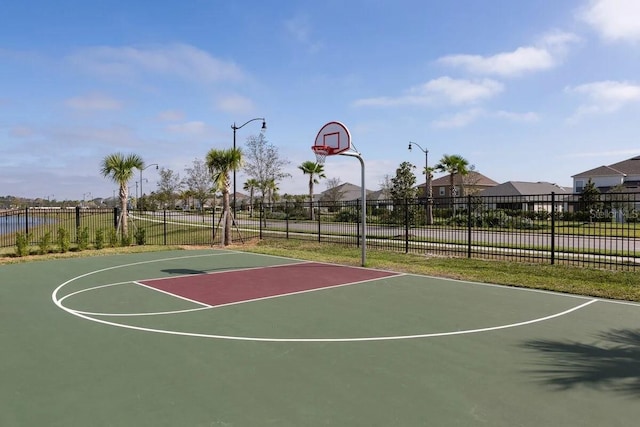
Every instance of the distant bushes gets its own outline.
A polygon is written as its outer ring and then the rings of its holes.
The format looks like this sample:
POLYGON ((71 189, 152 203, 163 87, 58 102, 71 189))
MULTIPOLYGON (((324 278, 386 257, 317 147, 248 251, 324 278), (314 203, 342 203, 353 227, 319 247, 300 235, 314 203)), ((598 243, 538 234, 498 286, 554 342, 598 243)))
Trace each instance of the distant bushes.
MULTIPOLYGON (((98 251, 107 247, 130 246, 134 240, 137 245, 146 245, 146 230, 143 228, 137 228, 135 232, 130 232, 125 236, 120 236, 115 228, 103 229, 96 229, 92 243, 91 239, 89 227, 78 228, 76 231, 76 240, 72 244, 72 236, 68 229, 59 226, 54 237, 50 231, 46 231, 37 243, 37 249, 35 253, 41 255, 45 255, 52 252, 64 253, 72 251, 84 251, 92 247, 98 251)), ((31 254, 32 244, 31 245, 32 233, 17 232, 15 235, 15 255, 19 257, 23 257, 31 254)))

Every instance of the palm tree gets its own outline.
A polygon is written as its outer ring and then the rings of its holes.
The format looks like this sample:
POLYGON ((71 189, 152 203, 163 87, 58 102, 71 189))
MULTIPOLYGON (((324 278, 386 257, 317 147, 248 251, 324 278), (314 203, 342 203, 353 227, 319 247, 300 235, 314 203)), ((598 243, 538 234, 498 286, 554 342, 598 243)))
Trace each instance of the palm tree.
POLYGON ((455 189, 454 179, 456 174, 463 176, 467 175, 469 172, 469 163, 465 158, 459 155, 449 155, 445 154, 439 162, 434 168, 436 170, 440 172, 445 172, 450 174, 450 193, 452 206, 455 208, 453 200, 455 189))
POLYGON ((309 175, 309 197, 310 215, 310 219, 313 220, 314 218, 313 202, 314 184, 318 184, 320 178, 326 178, 326 175, 324 173, 324 166, 319 163, 311 161, 305 161, 298 167, 303 173, 309 175))
POLYGON ((279 197, 277 193, 279 189, 279 188, 274 178, 271 178, 266 181, 264 187, 267 193, 268 201, 268 202, 271 206, 279 197))
POLYGON ((254 204, 253 203, 255 193, 255 189, 259 187, 259 181, 254 178, 252 178, 247 180, 244 184, 243 188, 244 190, 249 192, 250 201, 249 204, 249 213, 250 217, 252 217, 254 204))
POLYGON ((238 148, 231 148, 229 149, 211 149, 207 154, 206 159, 206 163, 211 173, 215 188, 222 191, 223 199, 223 233, 222 244, 225 246, 231 244, 231 233, 232 219, 230 209, 230 197, 229 197, 231 182, 230 176, 231 172, 237 170, 242 165, 242 151, 238 148))
POLYGON ((127 211, 128 191, 128 183, 134 175, 134 169, 142 170, 144 167, 144 162, 140 156, 133 154, 125 155, 121 153, 117 153, 106 156, 103 160, 101 166, 101 172, 104 177, 109 177, 113 181, 119 185, 119 194, 121 211, 120 216, 121 234, 123 238, 128 235, 127 211))
POLYGON ((433 225, 433 191, 432 184, 433 174, 435 171, 435 167, 424 167, 424 173, 426 176, 426 199, 427 203, 426 208, 426 225, 433 225))

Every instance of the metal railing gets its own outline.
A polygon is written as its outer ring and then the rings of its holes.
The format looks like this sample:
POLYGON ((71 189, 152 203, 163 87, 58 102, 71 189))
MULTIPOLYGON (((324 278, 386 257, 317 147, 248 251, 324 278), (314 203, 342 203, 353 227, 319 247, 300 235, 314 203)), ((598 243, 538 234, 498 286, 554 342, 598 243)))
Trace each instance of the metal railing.
MULTIPOLYGON (((640 265, 640 193, 608 193, 589 198, 579 194, 561 195, 552 193, 539 195, 443 197, 431 200, 367 200, 367 246, 374 249, 437 256, 479 258, 555 264, 563 264, 635 271, 640 265), (429 203, 433 218, 427 217, 429 203)), ((254 209, 239 211, 232 224, 232 241, 243 242, 257 238, 295 239, 358 246, 362 241, 360 202, 287 202, 262 205, 256 204, 254 209)), ((28 234, 30 244, 37 245, 47 234, 55 242, 58 230, 65 228, 73 243, 83 231, 94 244, 99 233, 113 237, 120 225, 118 209, 62 209, 31 208, 0 212, 0 246, 7 247, 16 245, 16 233, 28 234)), ((130 244, 187 245, 218 245, 221 239, 220 211, 162 211, 130 211, 128 217, 130 244)))

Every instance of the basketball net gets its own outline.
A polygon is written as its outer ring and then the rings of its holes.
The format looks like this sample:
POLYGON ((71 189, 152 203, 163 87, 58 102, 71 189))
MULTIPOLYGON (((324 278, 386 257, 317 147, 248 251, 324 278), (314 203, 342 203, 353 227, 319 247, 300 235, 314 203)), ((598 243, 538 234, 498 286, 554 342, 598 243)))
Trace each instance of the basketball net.
POLYGON ((316 157, 316 163, 322 165, 325 163, 326 158, 329 153, 329 150, 321 146, 314 146, 313 149, 314 152, 316 157))

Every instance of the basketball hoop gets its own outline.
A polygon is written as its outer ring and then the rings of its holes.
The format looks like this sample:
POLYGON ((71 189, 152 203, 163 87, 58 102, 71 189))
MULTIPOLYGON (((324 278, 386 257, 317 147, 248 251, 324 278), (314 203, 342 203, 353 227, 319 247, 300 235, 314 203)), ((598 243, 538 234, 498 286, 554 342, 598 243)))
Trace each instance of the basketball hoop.
POLYGON ((321 128, 316 137, 314 144, 311 148, 316 157, 316 163, 322 165, 325 163, 326 157, 336 155, 344 152, 350 149, 351 136, 346 126, 339 122, 329 122, 321 128))
POLYGON ((313 146, 312 149, 313 150, 316 157, 316 163, 322 165, 324 165, 326 158, 330 151, 328 147, 318 146, 313 146))

